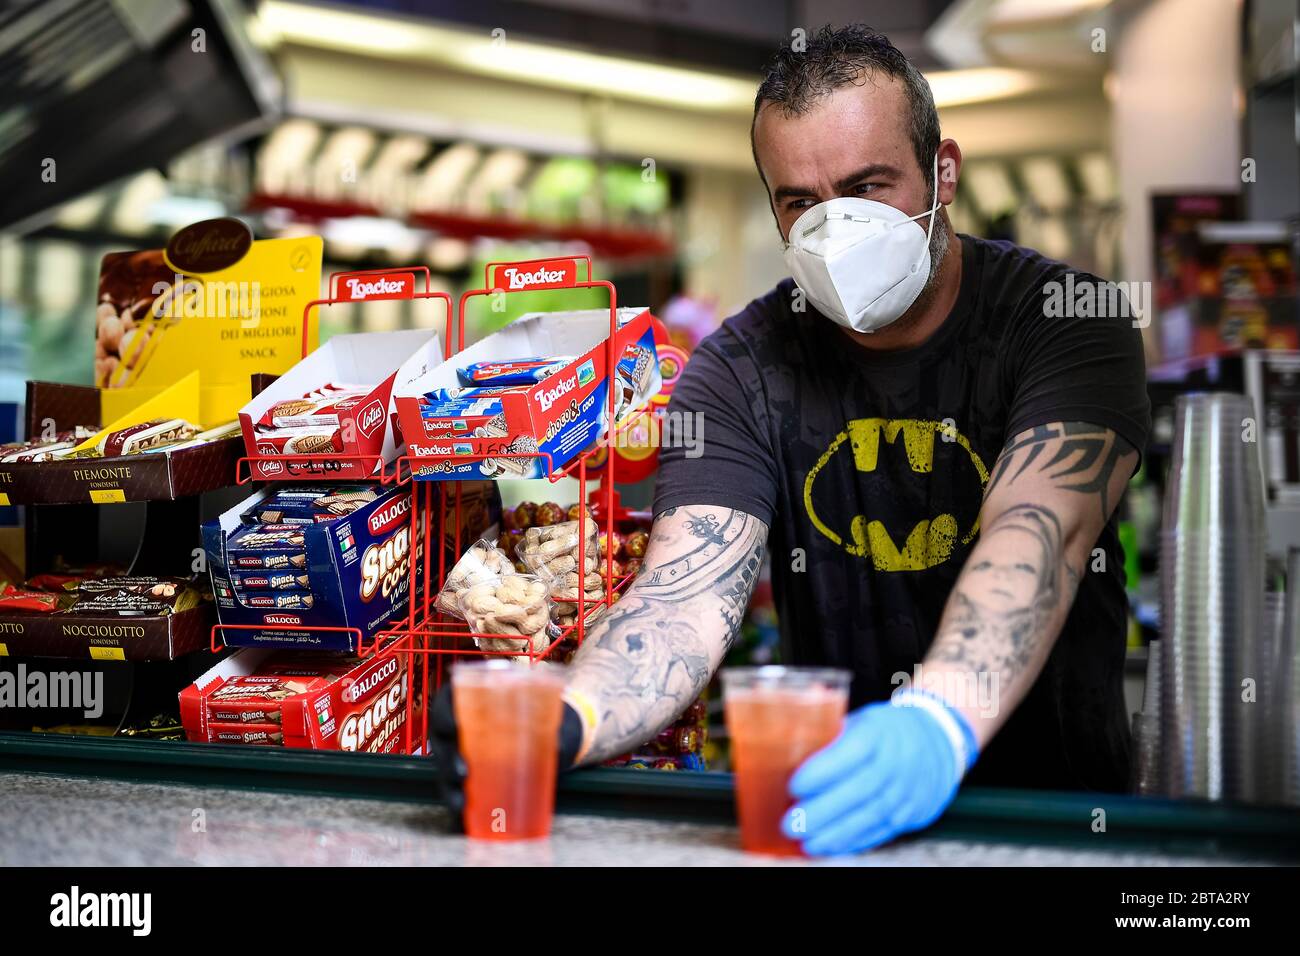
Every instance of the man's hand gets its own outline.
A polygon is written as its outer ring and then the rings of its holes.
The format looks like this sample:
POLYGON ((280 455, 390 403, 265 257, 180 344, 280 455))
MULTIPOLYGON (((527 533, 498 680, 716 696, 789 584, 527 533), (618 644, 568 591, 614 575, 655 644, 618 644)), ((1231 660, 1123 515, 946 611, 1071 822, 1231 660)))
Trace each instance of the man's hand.
POLYGON ((873 703, 850 714, 839 737, 806 761, 791 779, 790 792, 798 801, 782 822, 786 836, 801 841, 805 852, 815 856, 862 852, 933 823, 952 800, 962 776, 977 756, 974 736, 964 718, 933 697, 913 692, 897 695, 888 703, 873 703))

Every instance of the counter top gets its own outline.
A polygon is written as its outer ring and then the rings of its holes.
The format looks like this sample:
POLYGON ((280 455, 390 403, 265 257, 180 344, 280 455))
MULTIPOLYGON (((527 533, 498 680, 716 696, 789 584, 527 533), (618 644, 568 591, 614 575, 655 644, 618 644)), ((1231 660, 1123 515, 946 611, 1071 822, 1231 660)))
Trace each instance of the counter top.
POLYGON ((858 857, 828 861, 773 860, 740 852, 734 826, 569 813, 557 815, 550 840, 513 844, 486 844, 443 833, 444 811, 430 802, 329 797, 152 783, 133 783, 102 778, 11 772, 0 774, 0 865, 410 866, 513 865, 597 866, 858 865, 870 866, 1021 865, 1075 866, 1230 865, 1252 862, 1237 856, 1179 856, 1107 846, 1105 834, 1097 834, 1097 848, 1068 848, 922 836, 858 857))

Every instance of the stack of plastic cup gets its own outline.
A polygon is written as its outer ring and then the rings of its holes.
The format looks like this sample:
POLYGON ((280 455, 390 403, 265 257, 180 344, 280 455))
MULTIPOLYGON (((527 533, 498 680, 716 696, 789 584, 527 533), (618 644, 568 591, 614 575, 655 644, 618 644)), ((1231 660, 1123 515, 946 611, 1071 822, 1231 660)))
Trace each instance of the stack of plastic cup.
POLYGON ((1160 559, 1162 600, 1161 777, 1165 794, 1175 797, 1252 802, 1263 801, 1264 719, 1258 696, 1264 604, 1266 530, 1263 483, 1255 434, 1255 410, 1248 397, 1226 393, 1196 393, 1178 398, 1172 461, 1165 499, 1160 559))
POLYGON ((1161 640, 1154 640, 1148 646, 1146 677, 1141 710, 1133 716, 1133 749, 1131 791, 1141 795, 1158 794, 1162 792, 1160 747, 1161 737, 1160 718, 1161 696, 1160 688, 1161 664, 1161 640))
POLYGON ((1276 802, 1292 806, 1300 806, 1300 549, 1292 548, 1288 554, 1286 614, 1278 649, 1276 675, 1270 696, 1277 704, 1269 713, 1273 741, 1272 753, 1277 769, 1276 802))

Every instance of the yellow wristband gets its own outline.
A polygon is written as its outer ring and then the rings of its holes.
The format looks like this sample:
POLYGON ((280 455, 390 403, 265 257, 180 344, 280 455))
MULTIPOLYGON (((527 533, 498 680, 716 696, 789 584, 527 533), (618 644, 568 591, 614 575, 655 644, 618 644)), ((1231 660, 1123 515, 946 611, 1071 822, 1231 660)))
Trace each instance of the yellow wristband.
POLYGON ((575 758, 575 765, 581 763, 594 743, 599 722, 599 712, 594 702, 585 694, 573 688, 566 688, 562 698, 564 702, 571 706, 579 718, 582 726, 582 740, 575 758))

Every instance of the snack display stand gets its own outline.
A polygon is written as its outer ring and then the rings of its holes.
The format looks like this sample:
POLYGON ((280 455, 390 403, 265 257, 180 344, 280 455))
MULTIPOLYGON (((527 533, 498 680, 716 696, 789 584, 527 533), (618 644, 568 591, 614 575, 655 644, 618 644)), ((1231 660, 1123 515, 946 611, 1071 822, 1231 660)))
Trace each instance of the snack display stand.
MULTIPOLYGON (((439 611, 432 600, 446 582, 453 561, 470 543, 462 535, 464 482, 439 479, 458 466, 500 456, 500 450, 443 452, 435 455, 411 454, 421 446, 409 423, 399 433, 406 447, 394 457, 377 449, 363 454, 244 454, 235 461, 233 480, 240 485, 265 477, 280 482, 316 482, 365 476, 385 486, 410 489, 410 540, 417 543, 409 570, 409 592, 413 597, 406 611, 369 639, 357 629, 286 624, 212 624, 209 645, 217 653, 237 630, 290 631, 336 640, 344 632, 355 639, 355 651, 361 658, 401 655, 414 687, 435 690, 445 678, 448 657, 522 656, 534 662, 552 659, 580 645, 594 619, 617 600, 633 575, 616 575, 612 549, 601 560, 602 568, 587 568, 585 558, 578 570, 579 578, 598 570, 606 582, 603 599, 578 598, 581 611, 570 626, 555 628, 545 646, 503 650, 480 646, 499 636, 475 631, 469 624, 439 611)), ((619 505, 615 488, 617 456, 610 454, 611 445, 637 418, 631 413, 616 421, 614 381, 622 346, 619 329, 649 329, 647 318, 638 326, 622 322, 613 283, 591 279, 591 260, 584 257, 487 264, 484 287, 462 295, 453 326, 453 306, 447 294, 428 291, 428 269, 417 267, 334 274, 330 281, 331 297, 310 302, 303 315, 304 359, 314 312, 333 305, 358 301, 352 289, 368 286, 369 298, 441 299, 446 309, 443 360, 450 360, 465 348, 465 305, 477 296, 510 294, 492 281, 510 268, 550 277, 550 282, 529 285, 530 291, 599 288, 609 292, 608 334, 598 348, 603 370, 585 385, 594 395, 603 382, 604 421, 611 424, 597 442, 560 461, 549 451, 511 451, 510 458, 536 458, 542 475, 553 484, 568 476, 577 480, 579 501, 589 503, 594 514, 578 508, 578 540, 586 540, 593 519, 610 539, 626 513, 619 505), (588 467, 595 457, 603 462, 597 481, 590 480, 588 467), (417 277, 424 274, 424 291, 417 291, 417 277), (587 279, 578 279, 580 265, 585 265, 587 279)), ((427 713, 417 706, 417 693, 408 694, 401 751, 407 755, 421 752, 428 733, 427 713)), ((626 310, 646 318, 645 310, 626 310)), ((398 403, 400 383, 392 388, 398 403)), ((246 428, 247 444, 255 443, 246 428)))

